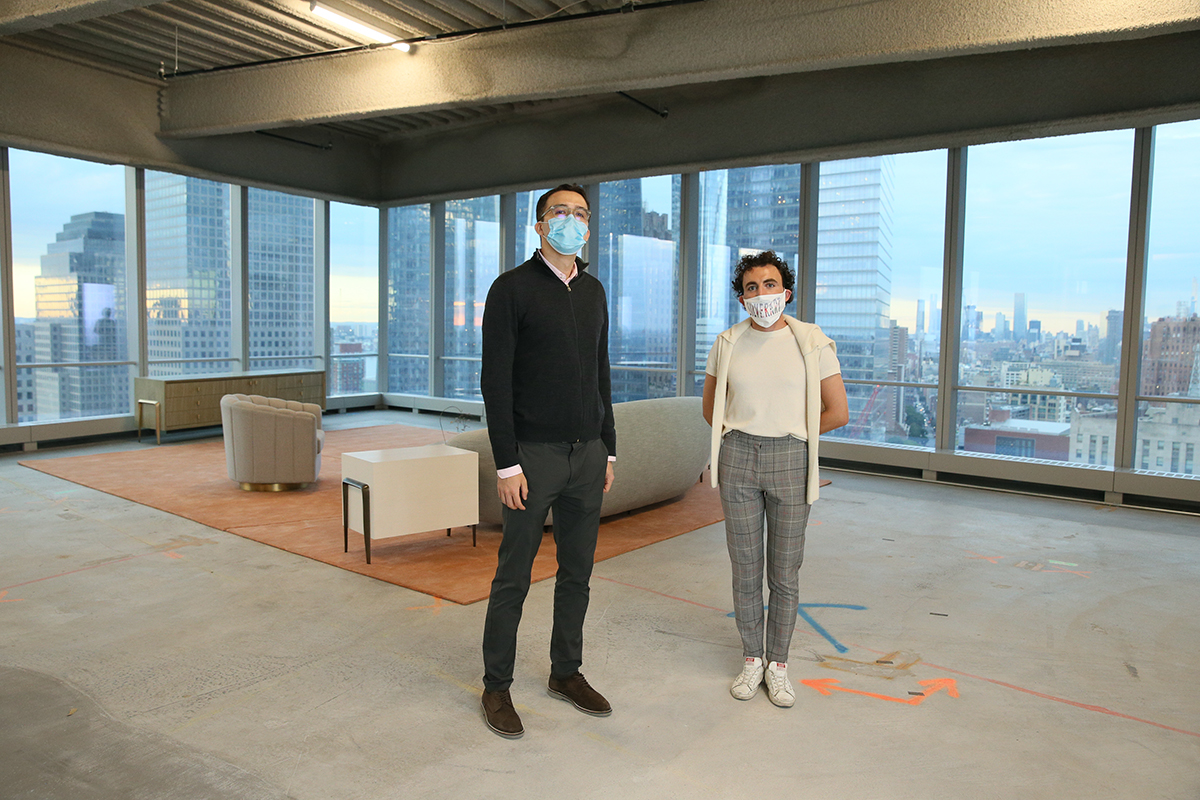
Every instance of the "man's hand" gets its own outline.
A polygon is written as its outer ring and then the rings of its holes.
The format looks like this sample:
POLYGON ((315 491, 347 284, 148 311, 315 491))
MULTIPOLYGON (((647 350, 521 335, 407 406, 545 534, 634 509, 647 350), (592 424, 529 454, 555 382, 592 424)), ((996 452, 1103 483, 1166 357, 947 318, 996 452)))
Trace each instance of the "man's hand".
POLYGON ((613 461, 607 462, 605 482, 603 492, 608 493, 614 481, 615 477, 613 464, 615 463, 613 461))
MULTIPOLYGON (((523 502, 528 496, 528 483, 523 472, 509 478, 497 478, 498 494, 501 502, 512 510, 526 510, 523 502)), ((611 469, 608 483, 611 483, 611 469)))

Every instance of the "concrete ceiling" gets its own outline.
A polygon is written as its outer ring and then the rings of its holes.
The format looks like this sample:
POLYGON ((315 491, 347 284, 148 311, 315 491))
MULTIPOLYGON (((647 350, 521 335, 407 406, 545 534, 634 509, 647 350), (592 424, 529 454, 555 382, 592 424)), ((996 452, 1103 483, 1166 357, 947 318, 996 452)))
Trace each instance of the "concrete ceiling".
POLYGON ((544 183, 569 177, 590 179, 717 164, 930 146, 1200 116, 1200 4, 1192 0, 702 0, 623 4, 618 0, 328 0, 415 46, 410 53, 374 46, 314 17, 302 0, 12 0, 0 10, 0 143, 179 171, 368 202, 395 202, 544 183), (549 15, 562 21, 531 24, 549 15))

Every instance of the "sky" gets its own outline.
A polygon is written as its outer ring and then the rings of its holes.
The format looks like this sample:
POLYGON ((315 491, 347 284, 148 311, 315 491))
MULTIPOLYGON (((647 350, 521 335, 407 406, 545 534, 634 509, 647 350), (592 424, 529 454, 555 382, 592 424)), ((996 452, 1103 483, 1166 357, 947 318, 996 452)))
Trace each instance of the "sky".
MULTIPOLYGON (((1073 330, 1079 318, 1103 328, 1106 312, 1123 306, 1132 159, 1133 131, 1123 130, 970 147, 968 151, 967 221, 964 254, 964 303, 984 311, 984 330, 991 329, 997 310, 1012 321, 1014 292, 1026 293, 1029 319, 1041 319, 1044 331, 1073 330)), ((125 168, 10 149, 15 310, 18 317, 34 317, 34 280, 47 245, 73 214, 96 210, 124 213, 125 168)), ((1150 256, 1146 292, 1146 316, 1151 319, 1174 314, 1177 301, 1192 299, 1194 279, 1200 278, 1200 120, 1157 127, 1150 232, 1150 256)), ((911 329, 915 326, 917 299, 940 298, 946 162, 945 150, 894 156, 891 317, 911 329)), ((334 202, 331 206, 331 319, 340 322, 377 322, 378 211, 334 202)), ((648 210, 671 213, 672 176, 643 179, 643 197, 648 210)))
MULTIPOLYGON (((968 147, 963 306, 974 305, 984 313, 983 330, 990 330, 999 311, 1012 323, 1014 292, 1026 293, 1028 319, 1042 320, 1044 331, 1075 331, 1077 319, 1098 326, 1103 334, 1107 310, 1123 308, 1132 168, 1133 131, 1125 130, 968 147)), ((1191 300, 1194 279, 1200 278, 1200 121, 1161 126, 1157 130, 1145 313, 1150 320, 1175 314, 1177 300, 1191 300)), ((913 329, 917 299, 940 298, 945 185, 944 151, 896 156, 893 201, 892 318, 913 329)))

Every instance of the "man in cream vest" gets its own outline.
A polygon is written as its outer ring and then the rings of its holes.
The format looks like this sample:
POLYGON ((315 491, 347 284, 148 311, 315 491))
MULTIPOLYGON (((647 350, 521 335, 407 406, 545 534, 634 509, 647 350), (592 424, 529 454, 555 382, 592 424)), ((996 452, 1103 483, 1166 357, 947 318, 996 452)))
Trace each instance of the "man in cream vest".
POLYGON ((782 314, 794 290, 794 272, 773 251, 744 256, 736 265, 733 288, 750 317, 718 335, 707 360, 702 412, 712 428, 712 482, 720 488, 733 576, 733 595, 737 627, 743 643, 743 668, 731 686, 731 695, 740 700, 750 700, 765 681, 770 701, 780 707, 792 707, 796 695, 787 674, 788 651, 798 608, 799 579, 809 507, 818 497, 818 435, 847 424, 847 401, 834 343, 816 326, 782 314), (763 577, 764 561, 770 594, 764 629, 763 577), (766 520, 765 560, 763 529, 766 520))

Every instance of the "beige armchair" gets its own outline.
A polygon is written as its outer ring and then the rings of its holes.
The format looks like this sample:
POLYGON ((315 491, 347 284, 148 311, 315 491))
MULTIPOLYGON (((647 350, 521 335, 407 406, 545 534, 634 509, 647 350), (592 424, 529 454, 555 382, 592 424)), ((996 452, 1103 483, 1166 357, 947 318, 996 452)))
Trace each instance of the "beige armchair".
POLYGON ((252 395, 230 394, 223 397, 220 403, 228 476, 247 491, 281 491, 304 488, 318 479, 324 437, 321 422, 322 408, 318 405, 252 395))

